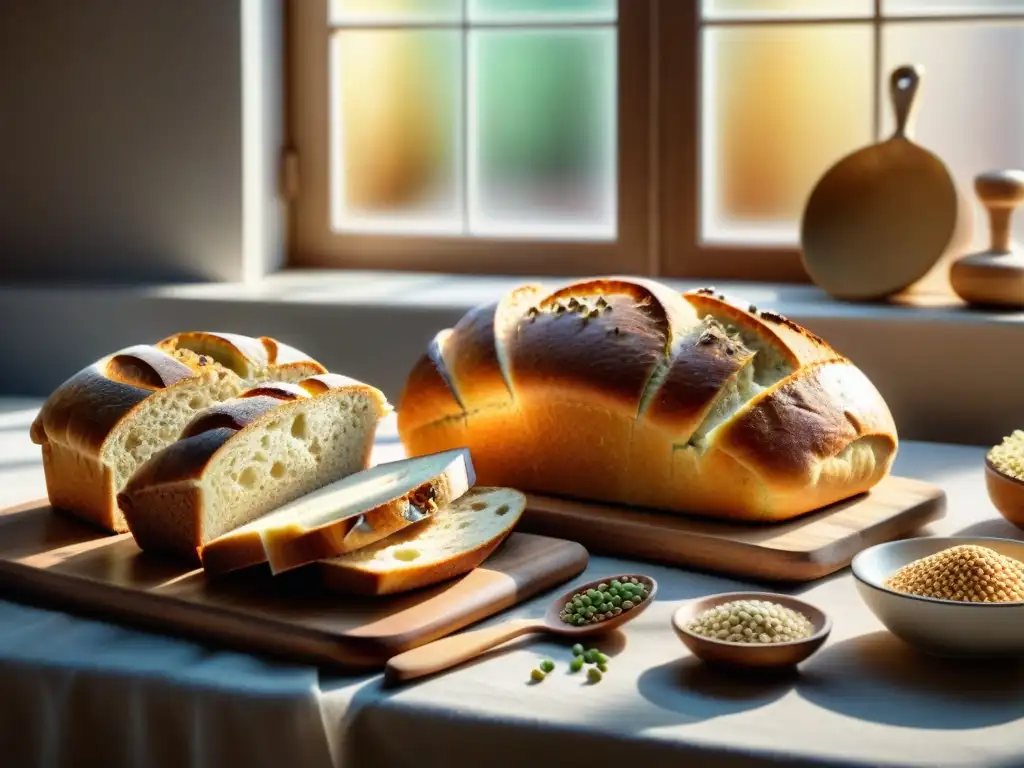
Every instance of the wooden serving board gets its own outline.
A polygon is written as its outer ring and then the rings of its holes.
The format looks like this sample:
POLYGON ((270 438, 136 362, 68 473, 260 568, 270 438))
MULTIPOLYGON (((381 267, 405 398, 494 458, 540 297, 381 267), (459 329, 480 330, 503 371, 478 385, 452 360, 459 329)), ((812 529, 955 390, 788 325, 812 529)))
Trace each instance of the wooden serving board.
POLYGON ((449 634, 568 581, 586 568, 589 556, 579 543, 514 532, 480 568, 463 577, 431 588, 387 598, 355 598, 326 591, 305 568, 275 577, 260 568, 208 580, 201 570, 175 560, 141 552, 129 534, 109 536, 54 510, 44 501, 0 511, 0 593, 9 598, 48 606, 241 650, 330 667, 361 668, 382 666, 391 656, 449 634))
POLYGON ((638 559, 768 581, 811 581, 846 567, 858 552, 873 545, 907 536, 945 515, 946 492, 930 483, 900 477, 889 477, 868 493, 787 522, 766 524, 732 523, 631 508, 528 494, 528 506, 518 530, 570 539, 582 544, 592 553, 638 559))

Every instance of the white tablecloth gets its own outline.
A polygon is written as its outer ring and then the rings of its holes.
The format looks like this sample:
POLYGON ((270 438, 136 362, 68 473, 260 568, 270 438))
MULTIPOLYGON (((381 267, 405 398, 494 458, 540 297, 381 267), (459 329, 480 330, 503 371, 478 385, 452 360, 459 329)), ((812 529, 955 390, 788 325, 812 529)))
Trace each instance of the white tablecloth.
MULTIPOLYGON (((728 579, 644 565, 659 582, 659 600, 605 648, 613 657, 603 682, 593 686, 566 672, 567 644, 526 637, 457 670, 398 689, 383 689, 378 675, 339 678, 308 667, 282 664, 32 607, 0 602, 0 765, 7 766, 402 766, 585 766, 625 764, 721 766, 775 764, 950 766, 1024 766, 1024 669, 955 664, 921 657, 888 635, 858 599, 848 571, 794 591, 831 612, 835 628, 826 646, 794 674, 766 679, 738 679, 697 664, 675 637, 668 622, 673 610, 687 598, 752 586, 728 579), (542 684, 529 684, 530 668, 547 656, 559 666, 542 684)), ((935 532, 1024 537, 997 517, 983 490, 980 448, 906 443, 897 462, 897 473, 941 483, 949 495, 950 515, 931 529, 935 532)), ((20 403, 0 410, 0 505, 38 498, 42 473, 25 431, 32 412, 20 403)), ((579 581, 637 568, 625 562, 595 557, 579 581)), ((503 615, 540 615, 546 601, 539 599, 503 615)))

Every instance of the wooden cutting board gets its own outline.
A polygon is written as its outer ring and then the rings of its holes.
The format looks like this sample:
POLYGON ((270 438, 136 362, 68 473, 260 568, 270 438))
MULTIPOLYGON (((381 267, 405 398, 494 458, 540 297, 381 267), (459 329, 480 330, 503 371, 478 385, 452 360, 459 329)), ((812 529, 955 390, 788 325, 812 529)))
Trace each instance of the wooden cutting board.
POLYGON ((645 560, 759 580, 800 582, 817 579, 846 567, 860 550, 884 542, 907 536, 945 515, 946 499, 943 489, 925 482, 901 477, 889 477, 868 493, 788 522, 756 525, 735 523, 529 494, 528 507, 518 529, 578 541, 592 553, 645 560))
POLYGON ((0 511, 0 592, 3 596, 240 650, 329 667, 356 668, 381 666, 393 655, 447 635, 566 582, 586 569, 589 554, 579 543, 514 532, 481 567, 459 579, 427 589, 388 598, 354 598, 326 592, 304 568, 272 578, 268 570, 253 569, 210 580, 199 570, 172 559, 141 552, 130 535, 107 536, 50 508, 44 501, 0 511))

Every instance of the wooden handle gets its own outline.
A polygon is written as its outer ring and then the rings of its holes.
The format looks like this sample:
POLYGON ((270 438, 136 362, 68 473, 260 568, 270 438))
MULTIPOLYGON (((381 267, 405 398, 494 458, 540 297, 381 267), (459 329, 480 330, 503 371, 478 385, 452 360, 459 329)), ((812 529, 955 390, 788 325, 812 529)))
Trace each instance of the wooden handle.
POLYGON ((916 98, 924 72, 923 68, 917 65, 904 65, 895 69, 890 76, 890 95, 894 111, 896 126, 893 138, 910 138, 912 133, 914 112, 916 104, 916 98))
POLYGON ((1015 170, 993 171, 980 174, 975 177, 975 191, 988 212, 990 223, 990 253, 1008 253, 1011 249, 1011 220, 1014 209, 1024 202, 1024 171, 1015 170))
POLYGON ((385 674, 391 681, 404 681, 414 679, 453 667, 507 641, 519 636, 544 629, 545 625, 535 619, 510 620, 495 626, 463 633, 444 638, 394 656, 387 662, 385 674))

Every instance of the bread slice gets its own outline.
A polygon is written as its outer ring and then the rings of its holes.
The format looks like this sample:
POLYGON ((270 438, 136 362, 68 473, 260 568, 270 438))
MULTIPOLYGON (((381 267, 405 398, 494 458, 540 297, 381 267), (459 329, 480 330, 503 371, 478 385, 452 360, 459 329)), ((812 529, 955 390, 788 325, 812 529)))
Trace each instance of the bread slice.
POLYGON ((168 337, 154 345, 137 345, 124 348, 93 363, 62 383, 45 402, 31 428, 30 438, 41 447, 49 503, 109 532, 122 533, 129 529, 117 505, 116 496, 137 468, 154 453, 176 439, 189 421, 203 408, 235 396, 258 382, 269 380, 294 381, 327 371, 322 365, 305 354, 267 337, 255 338, 226 333, 188 332, 168 337))
POLYGON ((206 544, 199 552, 204 568, 208 574, 224 573, 267 562, 275 574, 326 558, 343 554, 376 542, 428 516, 466 493, 476 480, 468 451, 459 449, 379 465, 351 475, 301 497, 206 544))
POLYGON ((341 478, 367 468, 378 422, 390 409, 381 391, 338 374, 322 374, 298 382, 267 384, 205 410, 185 428, 180 439, 152 456, 134 475, 117 497, 130 530, 141 549, 173 553, 198 562, 198 547, 280 506, 341 478))
POLYGON ((522 493, 508 488, 476 487, 429 518, 376 543, 341 556, 321 561, 317 564, 326 587, 337 591, 368 596, 392 594, 424 587, 463 575, 482 564, 513 529, 521 517, 526 505, 526 498, 522 493))

